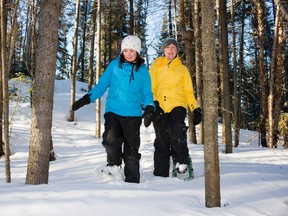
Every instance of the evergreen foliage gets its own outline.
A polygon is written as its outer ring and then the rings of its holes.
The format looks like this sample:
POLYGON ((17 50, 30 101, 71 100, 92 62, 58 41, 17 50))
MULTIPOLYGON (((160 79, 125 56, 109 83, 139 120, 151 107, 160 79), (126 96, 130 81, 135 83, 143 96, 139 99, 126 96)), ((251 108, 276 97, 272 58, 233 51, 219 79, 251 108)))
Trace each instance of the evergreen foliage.
MULTIPOLYGON (((232 57, 232 32, 230 8, 227 8, 229 46, 230 60, 229 58, 230 77, 233 77, 233 68, 235 65, 237 71, 237 80, 231 79, 231 94, 234 90, 233 83, 238 82, 240 96, 241 128, 253 130, 258 130, 261 106, 261 89, 259 81, 259 53, 258 30, 257 9, 253 0, 246 0, 242 1, 233 1, 235 24, 237 64, 233 65, 232 57), (240 48, 243 41, 243 50, 240 48)), ((159 1, 153 0, 135 0, 133 5, 134 27, 134 33, 141 38, 143 44, 141 54, 149 65, 155 57, 162 55, 162 41, 168 37, 176 37, 180 45, 180 56, 186 64, 186 58, 184 51, 185 45, 178 25, 175 26, 174 18, 178 19, 178 5, 174 5, 174 1, 168 0, 159 1), (148 22, 153 17, 158 18, 159 32, 155 33, 148 22), (174 7, 176 7, 176 14, 175 14, 174 7)), ((129 33, 129 18, 130 14, 129 2, 125 0, 108 0, 102 1, 101 42, 101 66, 103 71, 111 60, 119 56, 121 40, 129 33)), ((20 72, 27 76, 31 76, 32 68, 31 64, 35 57, 31 56, 33 19, 36 19, 36 32, 35 39, 37 48, 37 39, 39 8, 39 1, 35 0, 26 2, 20 1, 17 16, 17 33, 13 52, 11 56, 9 77, 14 78, 20 72), (34 8, 31 6, 34 1, 34 8), (34 12, 35 17, 31 16, 34 12)), ((70 79, 72 58, 71 54, 73 45, 71 39, 74 31, 73 26, 75 11, 75 1, 65 0, 61 2, 61 15, 59 19, 58 39, 57 68, 56 79, 70 79)), ((84 82, 88 80, 89 55, 91 46, 91 19, 93 0, 83 0, 80 4, 80 10, 78 38, 77 67, 76 79, 84 82)), ((264 36, 265 42, 264 49, 265 77, 267 81, 266 87, 267 93, 270 86, 269 82, 273 48, 276 7, 273 0, 264 1, 264 36)), ((288 100, 288 75, 287 16, 288 6, 285 0, 277 0, 281 5, 286 41, 284 48, 283 92, 282 103, 288 100)), ((184 13, 188 15, 192 10, 192 17, 186 17, 185 22, 192 32, 194 27, 193 12, 194 3, 184 1, 185 7, 184 13)), ((11 30, 12 24, 13 7, 8 7, 7 33, 11 30)), ((96 55, 93 59, 94 69, 96 64, 96 55)), ((215 17, 215 29, 219 28, 215 17)), ((196 54, 193 46, 192 57, 196 54)), ((202 26, 202 32, 206 27, 202 26)), ((234 106, 232 102, 231 109, 234 106)))

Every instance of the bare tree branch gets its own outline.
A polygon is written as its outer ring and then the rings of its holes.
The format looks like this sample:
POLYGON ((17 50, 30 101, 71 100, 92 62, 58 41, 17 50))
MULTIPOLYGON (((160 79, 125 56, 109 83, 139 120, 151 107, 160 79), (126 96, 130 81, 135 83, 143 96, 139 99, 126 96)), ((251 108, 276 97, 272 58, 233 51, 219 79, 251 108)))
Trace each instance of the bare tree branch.
MULTIPOLYGON (((279 7, 280 11, 281 11, 284 18, 288 21, 288 12, 285 8, 284 6, 285 4, 280 0, 274 0, 275 5, 279 7)), ((287 2, 286 3, 287 5, 287 2)))

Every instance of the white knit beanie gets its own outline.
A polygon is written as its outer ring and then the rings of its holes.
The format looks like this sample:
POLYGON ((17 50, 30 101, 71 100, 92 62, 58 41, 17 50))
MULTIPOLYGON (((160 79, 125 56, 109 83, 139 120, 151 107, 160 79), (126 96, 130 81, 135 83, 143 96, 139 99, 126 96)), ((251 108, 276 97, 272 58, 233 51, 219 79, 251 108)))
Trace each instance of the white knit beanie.
POLYGON ((138 54, 140 54, 141 48, 141 41, 137 36, 131 35, 127 35, 129 36, 126 36, 123 40, 121 44, 121 53, 122 53, 124 49, 131 49, 135 50, 138 54))

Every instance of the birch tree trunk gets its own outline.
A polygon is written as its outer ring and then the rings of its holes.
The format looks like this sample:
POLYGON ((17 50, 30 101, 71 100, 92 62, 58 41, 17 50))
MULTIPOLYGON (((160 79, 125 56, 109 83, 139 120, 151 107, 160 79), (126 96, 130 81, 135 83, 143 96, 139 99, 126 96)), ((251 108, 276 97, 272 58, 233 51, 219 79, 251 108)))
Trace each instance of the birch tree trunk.
MULTIPOLYGON (((97 51, 96 70, 96 81, 97 83, 100 77, 101 67, 101 0, 98 0, 97 11, 97 51)), ((101 98, 98 98, 96 102, 96 130, 95 132, 96 138, 101 138, 101 98)))
POLYGON ((35 77, 33 85, 33 91, 31 128, 29 152, 28 165, 27 169, 26 184, 31 184, 35 185, 39 184, 48 183, 49 169, 50 149, 52 138, 51 132, 52 124, 53 101, 55 76, 56 70, 56 57, 58 45, 58 24, 60 12, 60 0, 48 0, 50 1, 40 0, 39 28, 38 41, 36 50, 35 73, 35 77))
POLYGON ((78 39, 78 34, 79 16, 79 10, 80 0, 77 0, 76 5, 76 9, 74 26, 74 30, 73 45, 73 53, 72 62, 71 81, 71 95, 70 106, 70 110, 69 121, 74 121, 75 114, 73 110, 72 111, 72 106, 75 101, 75 92, 76 82, 77 62, 77 57, 78 39))

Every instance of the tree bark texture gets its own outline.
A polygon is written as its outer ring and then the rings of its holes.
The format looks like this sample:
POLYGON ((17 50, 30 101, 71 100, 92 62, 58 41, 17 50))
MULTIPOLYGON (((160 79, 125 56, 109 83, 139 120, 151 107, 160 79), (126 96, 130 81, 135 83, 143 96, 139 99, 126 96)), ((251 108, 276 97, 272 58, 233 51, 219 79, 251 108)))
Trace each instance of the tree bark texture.
POLYGON ((215 40, 216 36, 214 26, 215 19, 214 6, 214 2, 210 0, 201 0, 202 26, 205 26, 202 31, 202 39, 203 59, 206 59, 203 62, 203 85, 204 93, 203 91, 204 114, 204 128, 205 132, 204 141, 204 149, 205 183, 205 203, 206 207, 220 207, 220 180, 219 167, 218 144, 218 124, 217 120, 218 114, 218 97, 217 90, 218 86, 217 83, 218 75, 217 73, 215 40))
POLYGON ((75 112, 72 110, 72 106, 75 101, 75 95, 76 81, 77 63, 77 57, 78 39, 78 35, 79 17, 79 10, 80 0, 77 0, 76 5, 76 10, 74 26, 73 46, 73 53, 72 62, 71 81, 71 95, 70 106, 70 110, 69 121, 74 121, 75 116, 75 112))
MULTIPOLYGON (((6 182, 9 183, 11 182, 10 158, 9 136, 8 131, 9 133, 9 103, 8 86, 9 68, 8 64, 9 54, 7 48, 7 3, 5 0, 1 0, 0 2, 1 12, 1 60, 2 84, 3 102, 3 117, 4 127, 3 136, 4 146, 5 162, 5 166, 6 182)), ((2 140, 1 143, 2 145, 2 140)))
MULTIPOLYGON (((184 20, 185 7, 184 0, 179 0, 178 3, 178 15, 180 29, 182 37, 183 42, 184 40, 185 47, 186 65, 189 71, 191 78, 193 84, 193 62, 194 62, 192 54, 193 54, 193 49, 192 44, 194 40, 194 34, 193 36, 192 26, 188 26, 188 23, 186 28, 185 18, 184 20)), ((196 133, 195 127, 193 123, 193 115, 190 111, 188 115, 189 129, 189 133, 190 141, 193 143, 197 144, 196 133)), ((186 17, 192 17, 192 14, 186 14, 186 17)))
POLYGON ((56 58, 58 43, 58 24, 60 9, 60 0, 41 0, 40 3, 39 26, 39 30, 37 48, 36 47, 35 77, 33 85, 33 91, 31 128, 28 167, 27 169, 26 184, 39 184, 48 183, 49 169, 49 161, 51 141, 52 114, 53 108, 54 83, 56 68, 56 58))
POLYGON ((284 85, 283 81, 284 59, 285 51, 284 46, 285 48, 284 29, 284 25, 282 16, 282 12, 280 9, 279 18, 278 38, 277 41, 277 51, 275 57, 276 64, 274 80, 275 84, 274 97, 274 101, 273 122, 273 147, 277 147, 277 145, 279 138, 279 123, 282 107, 281 102, 282 104, 283 86, 284 85))
POLYGON ((239 93, 238 82, 237 73, 236 46, 236 38, 234 16, 234 0, 230 0, 231 21, 232 31, 232 49, 233 67, 233 71, 234 91, 233 93, 234 97, 234 108, 233 112, 234 120, 234 147, 238 147, 239 143, 240 126, 239 115, 239 93))
POLYGON ((267 88, 266 81, 267 83, 266 77, 264 61, 264 47, 265 43, 264 28, 264 2, 265 1, 261 0, 260 1, 256 1, 257 10, 258 32, 259 57, 259 82, 260 86, 261 104, 261 112, 259 125, 260 137, 260 145, 263 147, 268 147, 267 142, 266 134, 267 134, 266 124, 267 116, 267 106, 268 108, 267 100, 267 88))
POLYGON ((94 50, 95 38, 96 24, 97 6, 97 0, 94 0, 92 8, 91 19, 91 44, 90 48, 89 65, 88 82, 88 90, 89 92, 92 88, 93 83, 94 79, 93 80, 94 74, 93 66, 94 64, 94 50))
MULTIPOLYGON (((96 70, 96 82, 98 82, 100 77, 101 69, 101 0, 98 0, 97 11, 97 51, 96 70)), ((96 121, 95 134, 96 138, 101 138, 101 98, 98 98, 96 102, 96 121)))
POLYGON ((232 142, 231 117, 231 112, 230 85, 229 63, 228 44, 228 36, 226 8, 226 0, 218 0, 219 10, 218 18, 219 24, 219 47, 220 69, 221 84, 222 108, 222 118, 223 122, 222 127, 223 133, 223 139, 225 146, 225 153, 232 153, 233 149, 232 142))
MULTIPOLYGON (((197 99, 198 103, 201 108, 203 107, 203 79, 202 60, 203 62, 202 55, 202 51, 201 28, 200 15, 201 11, 200 2, 199 0, 195 0, 194 5, 194 28, 195 48, 195 69, 196 79, 197 99)), ((199 124, 198 129, 199 127, 198 137, 199 143, 202 144, 204 143, 204 121, 202 118, 202 122, 199 124)))

